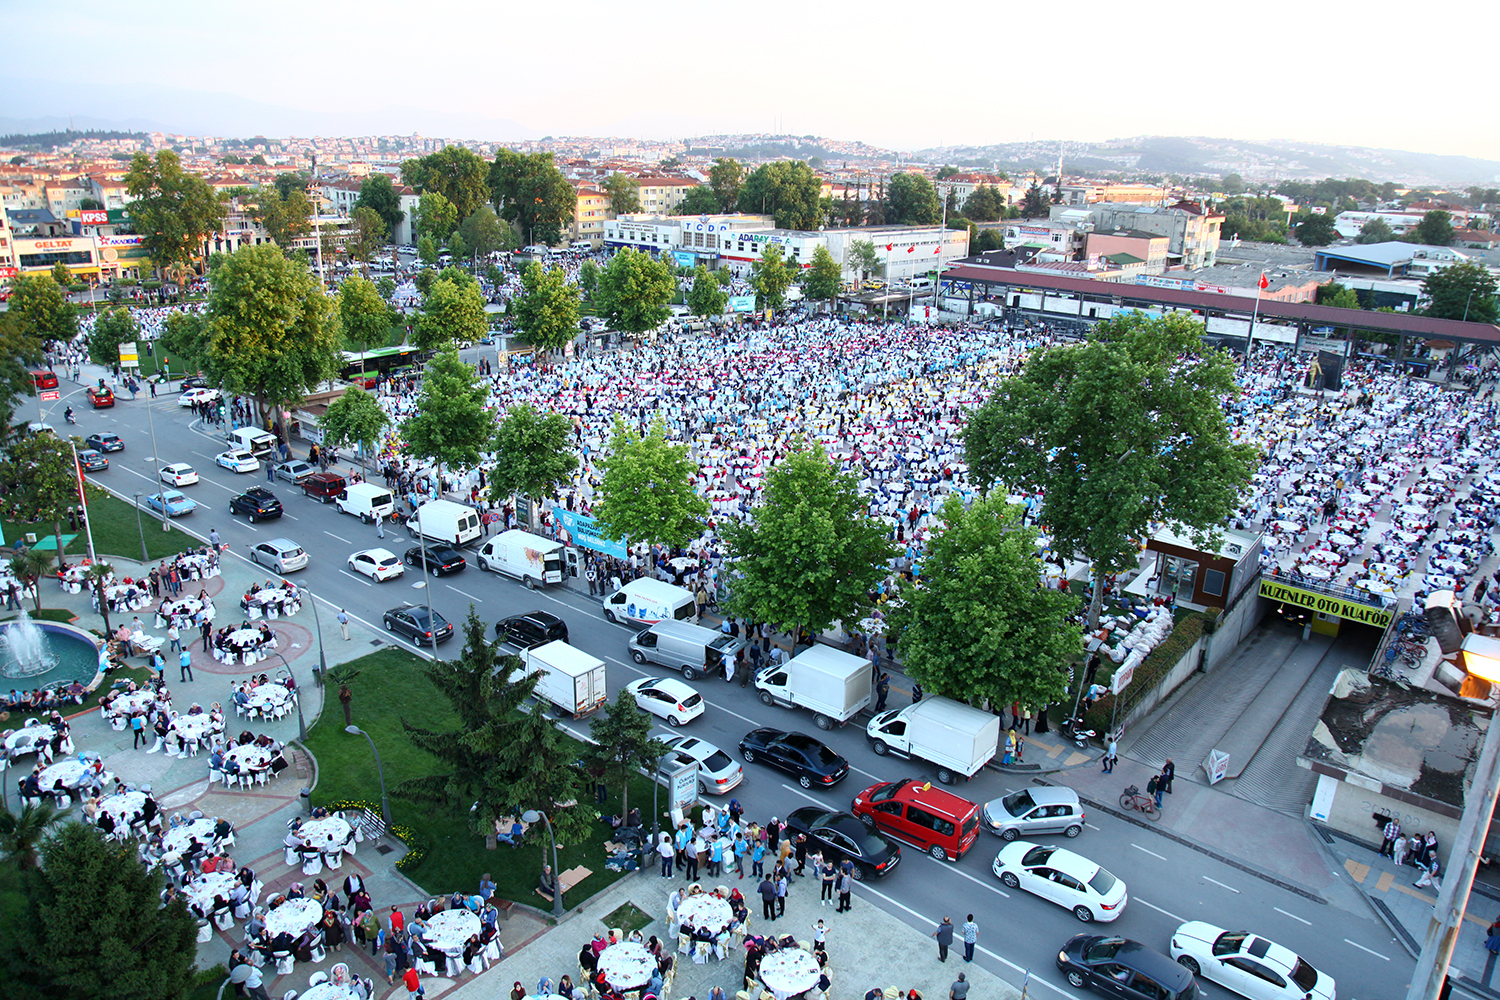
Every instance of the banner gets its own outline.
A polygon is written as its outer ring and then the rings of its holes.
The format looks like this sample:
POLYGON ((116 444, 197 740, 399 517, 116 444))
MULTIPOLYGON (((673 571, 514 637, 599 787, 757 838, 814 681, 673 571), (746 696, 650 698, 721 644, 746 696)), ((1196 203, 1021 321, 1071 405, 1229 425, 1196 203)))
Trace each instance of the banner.
POLYGON ((621 559, 628 558, 623 539, 613 541, 605 538, 601 535, 595 519, 560 506, 549 504, 552 515, 563 530, 567 532, 572 544, 621 559))
POLYGON ((755 311, 755 295, 736 295, 729 297, 728 304, 730 311, 736 313, 746 313, 755 311))
POLYGON ((672 255, 678 267, 693 268, 696 264, 696 256, 693 252, 673 251, 672 255))
POLYGON ((136 342, 122 342, 119 346, 119 353, 120 363, 122 367, 139 367, 139 361, 138 347, 136 342))
POLYGON ((1304 590, 1278 582, 1270 578, 1262 578, 1259 590, 1260 596, 1270 599, 1383 629, 1388 627, 1394 615, 1394 609, 1375 607, 1325 594, 1304 590))
POLYGON ((106 210, 94 209, 84 209, 79 212, 80 223, 83 225, 106 225, 110 223, 109 214, 106 210))

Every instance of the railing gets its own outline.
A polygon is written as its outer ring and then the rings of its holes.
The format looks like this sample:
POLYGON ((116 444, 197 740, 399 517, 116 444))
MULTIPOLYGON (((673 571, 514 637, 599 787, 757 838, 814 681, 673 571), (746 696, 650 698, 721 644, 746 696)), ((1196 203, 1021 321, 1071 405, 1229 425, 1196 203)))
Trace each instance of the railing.
POLYGON ((1300 589, 1312 591, 1378 609, 1394 608, 1400 603, 1400 598, 1389 598, 1374 594, 1365 590, 1338 583, 1319 581, 1294 572, 1288 572, 1276 575, 1264 574, 1263 579, 1282 582, 1300 589))

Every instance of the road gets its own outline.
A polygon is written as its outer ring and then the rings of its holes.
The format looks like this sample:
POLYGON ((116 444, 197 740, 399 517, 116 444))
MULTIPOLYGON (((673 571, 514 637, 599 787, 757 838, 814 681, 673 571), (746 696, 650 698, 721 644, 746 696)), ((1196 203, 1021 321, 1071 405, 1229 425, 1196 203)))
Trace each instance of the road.
MULTIPOLYGON (((1171 931, 1182 921, 1199 919, 1230 928, 1247 928, 1286 945, 1337 979, 1340 1000, 1387 996, 1408 979, 1413 964, 1382 924, 1367 913, 1351 912, 1292 893, 1138 825, 1104 814, 1090 814, 1083 836, 1066 844, 1124 879, 1132 896, 1121 918, 1101 931, 1131 937, 1166 952, 1171 931)), ((183 490, 203 506, 175 524, 205 537, 215 527, 234 553, 243 556, 256 541, 285 535, 310 553, 310 565, 295 578, 322 601, 325 618, 338 607, 376 631, 383 611, 403 602, 423 602, 420 572, 379 585, 344 568, 355 550, 381 545, 401 554, 410 543, 404 530, 387 527, 383 543, 372 527, 302 495, 288 483, 267 484, 264 472, 236 475, 212 463, 224 440, 198 423, 170 392, 156 401, 123 399, 114 409, 94 411, 78 404, 78 435, 114 431, 126 441, 126 450, 110 455, 111 468, 90 478, 126 499, 155 488, 153 453, 145 408, 151 405, 161 462, 190 462, 202 481, 183 490), (253 485, 269 486, 283 501, 286 515, 279 521, 251 525, 227 512, 229 497, 253 485)), ((1085 929, 1069 913, 1038 898, 1004 889, 989 870, 1001 841, 983 831, 973 850, 957 864, 937 861, 909 846, 891 876, 856 888, 859 898, 929 932, 945 913, 959 923, 972 911, 981 929, 977 961, 1018 985, 1028 968, 1044 986, 1043 995, 1077 997, 1054 968, 1058 945, 1085 929)), ((751 691, 711 679, 694 682, 710 704, 705 716, 681 730, 658 729, 658 736, 687 731, 732 751, 745 732, 762 724, 816 733, 851 762, 852 772, 834 791, 805 791, 777 772, 747 764, 745 781, 732 793, 761 823, 809 803, 847 810, 854 794, 873 782, 932 772, 919 764, 873 754, 859 725, 819 735, 808 713, 762 706, 751 691)), ((611 691, 654 670, 632 664, 626 652, 629 630, 604 621, 598 601, 560 587, 531 593, 512 580, 478 571, 472 562, 467 570, 429 583, 432 605, 458 628, 472 603, 485 621, 541 608, 567 620, 573 644, 606 661, 611 691)), ((1025 783, 1017 777, 986 770, 958 792, 982 803, 1025 783)), ((458 635, 439 651, 454 656, 463 640, 458 635)), ((1231 996, 1216 985, 1203 983, 1207 997, 1231 996)), ((570 730, 585 736, 586 725, 573 723, 570 730)), ((49 420, 61 426, 60 409, 49 420)), ((335 628, 324 637, 337 642, 335 628)))

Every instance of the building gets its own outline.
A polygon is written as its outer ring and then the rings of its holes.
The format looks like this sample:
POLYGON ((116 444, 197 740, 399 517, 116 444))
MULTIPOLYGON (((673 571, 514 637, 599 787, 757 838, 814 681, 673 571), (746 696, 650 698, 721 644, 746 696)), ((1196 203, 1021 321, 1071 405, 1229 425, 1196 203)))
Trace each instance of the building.
POLYGON ((1122 230, 1117 232, 1093 232, 1085 234, 1083 251, 1086 260, 1091 261, 1113 256, 1126 255, 1142 265, 1132 273, 1159 275, 1165 272, 1168 262, 1169 240, 1166 236, 1153 233, 1122 230))
POLYGON ((1083 252, 1085 233, 1069 223, 1029 222, 1008 222, 995 224, 984 228, 998 228, 1001 234, 1003 245, 1006 249, 1031 249, 1042 255, 1040 259, 1062 261, 1075 259, 1083 252))
MULTIPOLYGON (((320 185, 320 192, 327 210, 338 216, 350 217, 357 204, 363 181, 351 179, 323 181, 320 185)), ((420 202, 420 197, 413 188, 394 180, 393 187, 398 196, 402 219, 388 236, 391 243, 401 246, 415 245, 413 230, 416 210, 420 202)))
POLYGON ((1161 205, 1171 197, 1169 189, 1155 185, 1080 181, 1062 184, 1060 190, 1062 204, 1075 206, 1099 203, 1119 203, 1161 205))
POLYGON ((585 184, 577 184, 577 197, 571 231, 571 240, 576 241, 588 240, 596 249, 605 241, 605 224, 611 218, 610 199, 607 193, 595 187, 585 184))
POLYGON ((665 215, 671 215, 686 197, 688 191, 699 185, 699 182, 688 178, 644 175, 633 178, 637 182, 640 207, 641 212, 665 215))
POLYGON ((1451 264, 1469 259, 1469 255, 1448 247, 1436 247, 1393 241, 1371 244, 1319 248, 1315 254, 1315 268, 1320 271, 1335 271, 1368 277, 1382 275, 1386 277, 1410 276, 1423 277, 1451 264))
POLYGON ((1103 203, 1082 207, 1052 206, 1050 220, 1088 229, 1093 232, 1130 231, 1146 232, 1169 237, 1169 268, 1182 267, 1192 269, 1215 266, 1224 217, 1208 210, 1196 202, 1180 201, 1171 206, 1145 206, 1123 203, 1103 203))

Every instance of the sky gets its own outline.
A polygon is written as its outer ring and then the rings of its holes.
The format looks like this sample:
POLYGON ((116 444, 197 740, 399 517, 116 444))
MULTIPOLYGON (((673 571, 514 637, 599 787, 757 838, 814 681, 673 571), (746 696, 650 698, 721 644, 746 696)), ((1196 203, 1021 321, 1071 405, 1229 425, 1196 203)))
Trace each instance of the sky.
MULTIPOLYGON (((63 21, 48 4, 4 0, 6 33, 13 41, 0 80, 7 97, 0 114, 14 120, 74 117, 235 136, 405 134, 503 140, 570 135, 670 138, 737 132, 813 134, 900 150, 1043 139, 1097 140, 1146 134, 1304 140, 1500 159, 1494 91, 1483 57, 1412 61, 1424 45, 1378 7, 1268 0, 1252 5, 1168 0, 1150 5, 1078 0, 1060 7, 951 0, 942 4, 759 0, 749 4, 638 0, 633 3, 461 0, 424 4, 371 0, 265 0, 256 3, 153 0, 70 6, 63 21)), ((1473 0, 1433 0, 1420 8, 1423 24, 1446 26, 1440 46, 1456 42, 1452 26, 1486 23, 1490 11, 1473 0)))

